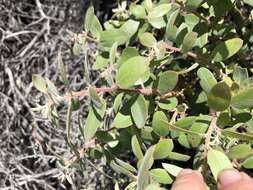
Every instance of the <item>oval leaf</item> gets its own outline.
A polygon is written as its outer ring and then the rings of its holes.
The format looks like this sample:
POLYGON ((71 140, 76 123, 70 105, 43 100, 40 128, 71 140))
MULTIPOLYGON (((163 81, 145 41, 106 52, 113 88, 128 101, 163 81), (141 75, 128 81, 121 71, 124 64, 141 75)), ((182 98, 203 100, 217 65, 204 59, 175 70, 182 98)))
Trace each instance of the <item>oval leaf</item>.
POLYGON ((171 184, 173 181, 169 175, 166 171, 166 170, 158 168, 150 170, 150 172, 149 172, 152 178, 153 178, 158 182, 164 184, 171 184))
POLYGON ((170 139, 161 139, 156 145, 154 153, 154 159, 163 159, 167 157, 168 157, 169 153, 173 150, 174 144, 173 146, 173 141, 170 139))
POLYGON ((155 46, 157 42, 154 36, 152 36, 154 35, 148 32, 146 32, 139 35, 139 37, 140 43, 144 46, 149 47, 153 47, 155 46))
POLYGON ((224 42, 222 42, 216 46, 212 52, 211 56, 213 61, 218 62, 223 61, 229 58, 238 52, 241 48, 243 44, 243 40, 242 40, 239 38, 232 38, 234 39, 230 39, 224 42))
POLYGON ((158 111, 154 113, 152 122, 152 126, 153 130, 157 135, 161 136, 165 136, 169 134, 170 130, 166 123, 162 121, 166 121, 168 120, 164 112, 160 111, 158 111))
POLYGON ((131 111, 132 117, 137 127, 140 128, 144 127, 146 120, 148 116, 148 110, 146 102, 144 97, 141 93, 137 98, 135 102, 133 104, 131 108, 131 111))
POLYGON ((226 169, 234 168, 233 167, 230 161, 226 155, 222 152, 221 152, 217 150, 211 149, 208 151, 207 160, 208 164, 215 179, 217 181, 219 173, 223 170, 226 169))
POLYGON ((137 80, 141 78, 148 69, 149 62, 147 58, 141 56, 137 56, 130 59, 129 59, 124 63, 122 65, 119 69, 118 72, 116 76, 116 83, 119 87, 123 88, 127 88, 132 86, 137 80))
POLYGON ((222 111, 228 108, 230 104, 232 95, 231 96, 231 91, 228 85, 224 82, 219 82, 212 88, 208 95, 208 103, 209 107, 216 111, 222 111))
POLYGON ((209 93, 211 89, 217 82, 215 78, 212 73, 213 72, 211 72, 206 68, 200 67, 202 68, 198 69, 197 74, 200 79, 200 84, 203 90, 207 93, 209 93))
POLYGON ((170 91, 174 89, 177 84, 178 80, 178 73, 174 71, 168 71, 164 72, 159 75, 158 88, 158 89, 161 94, 165 94, 165 93, 170 91))

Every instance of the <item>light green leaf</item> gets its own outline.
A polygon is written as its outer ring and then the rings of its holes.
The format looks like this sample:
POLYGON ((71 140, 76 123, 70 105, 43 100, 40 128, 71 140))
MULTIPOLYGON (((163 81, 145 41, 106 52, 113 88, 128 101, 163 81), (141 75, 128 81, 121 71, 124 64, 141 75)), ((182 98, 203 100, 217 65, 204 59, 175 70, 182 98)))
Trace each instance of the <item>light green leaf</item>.
POLYGON ((162 163, 163 168, 170 174, 175 177, 177 177, 179 173, 184 169, 175 165, 166 163, 162 163))
POLYGON ((91 106, 89 110, 88 117, 87 117, 85 126, 84 131, 85 140, 87 141, 92 138, 95 134, 100 125, 100 121, 101 122, 106 110, 106 103, 103 99, 102 106, 102 108, 100 109, 96 109, 96 108, 91 106))
POLYGON ((185 162, 188 161, 191 157, 191 156, 183 154, 176 152, 170 152, 167 158, 167 159, 172 160, 181 161, 185 162))
POLYGON ((214 86, 212 88, 208 95, 208 103, 209 107, 216 111, 222 111, 228 108, 231 102, 232 94, 231 96, 231 91, 228 85, 223 81, 218 83, 214 86))
POLYGON ((236 66, 233 73, 233 79, 236 80, 234 81, 238 83, 240 87, 243 86, 244 82, 249 78, 248 71, 246 68, 243 68, 239 66, 236 66))
POLYGON ((169 153, 173 150, 174 144, 173 146, 173 141, 170 139, 160 139, 160 141, 156 144, 154 154, 154 159, 163 159, 167 157, 168 157, 169 153))
POLYGON ((253 1, 251 0, 243 0, 244 3, 249 5, 253 7, 253 1))
POLYGON ((158 103, 158 106, 162 109, 167 110, 171 110, 175 109, 178 103, 178 101, 176 97, 170 97, 172 98, 168 98, 164 100, 160 100, 158 103))
POLYGON ((137 190, 142 190, 147 186, 148 176, 148 172, 151 167, 152 167, 154 160, 153 155, 155 148, 155 146, 151 146, 146 152, 142 161, 140 167, 138 171, 137 182, 137 190))
POLYGON ((244 161, 242 164, 243 167, 248 169, 252 169, 253 167, 253 156, 250 157, 245 160, 244 161))
POLYGON ((166 23, 163 17, 159 17, 155 18, 148 18, 149 23, 155 28, 160 29, 166 26, 166 23))
POLYGON ((190 32, 186 34, 183 40, 182 48, 182 52, 185 53, 187 53, 194 45, 197 39, 197 33, 193 32, 190 32))
POLYGON ((137 56, 130 59, 123 63, 121 67, 120 67, 116 76, 116 83, 119 87, 123 88, 127 88, 133 86, 136 81, 142 77, 145 72, 149 69, 148 64, 149 66, 149 62, 147 58, 145 57, 139 56, 137 56))
POLYGON ((156 168, 156 169, 149 170, 151 171, 149 172, 152 178, 154 178, 154 180, 160 183, 165 184, 171 184, 173 181, 169 175, 166 171, 166 170, 160 168, 156 168))
POLYGON ((139 143, 137 138, 135 134, 132 138, 131 142, 132 150, 137 159, 140 160, 143 158, 143 154, 139 143))
POLYGON ((91 98, 91 102, 98 108, 101 109, 103 105, 102 106, 102 102, 99 96, 98 95, 95 87, 90 86, 88 89, 90 98, 91 98))
POLYGON ((177 27, 175 26, 175 22, 177 17, 179 13, 179 9, 178 9, 173 12, 171 14, 168 20, 167 26, 166 27, 166 31, 165 35, 166 39, 171 40, 169 41, 175 42, 176 40, 177 27))
POLYGON ((208 151, 207 160, 208 164, 215 179, 217 181, 219 173, 223 170, 226 169, 234 168, 233 167, 230 161, 226 155, 222 152, 217 150, 211 149, 208 151))
POLYGON ((109 30, 106 30, 101 32, 100 35, 100 41, 102 46, 106 47, 110 47, 116 42, 119 44, 117 45, 122 45, 126 43, 128 40, 129 39, 128 34, 127 32, 120 29, 113 29, 109 30))
POLYGON ((228 154, 229 158, 234 159, 243 159, 247 157, 252 154, 253 154, 253 150, 251 149, 251 145, 249 144, 239 144, 235 146, 234 146, 231 148, 230 149, 228 154))
POLYGON ((123 167, 119 165, 113 160, 110 162, 110 166, 115 172, 120 173, 121 173, 128 176, 133 178, 134 180, 135 176, 131 171, 130 171, 123 167))
POLYGON ((146 12, 144 7, 140 5, 136 4, 131 4, 130 7, 130 13, 132 14, 137 18, 138 18, 142 19, 146 17, 146 12))
POLYGON ((148 108, 144 97, 141 93, 137 98, 133 104, 131 108, 131 111, 132 117, 137 127, 140 128, 144 127, 146 120, 148 116, 148 108))
POLYGON ((32 76, 32 81, 34 86, 40 91, 44 93, 47 93, 47 86, 46 81, 40 76, 42 75, 35 74, 33 75, 32 76))
POLYGON ((202 67, 198 69, 197 74, 200 79, 200 84, 203 90, 207 93, 209 93, 209 92, 212 88, 217 82, 215 78, 212 73, 213 72, 211 72, 206 68, 205 68, 202 67))
POLYGON ((231 102, 231 105, 236 108, 241 109, 249 108, 253 107, 253 95, 252 97, 253 91, 253 87, 245 89, 244 89, 238 92, 237 94, 233 95, 231 102))
POLYGON ((150 18, 154 18, 161 17, 168 13, 169 12, 171 8, 171 4, 160 4, 162 5, 158 5, 158 6, 153 8, 152 11, 149 12, 148 17, 150 18))
POLYGON ((194 63, 194 64, 189 67, 189 68, 179 71, 178 74, 184 74, 189 72, 197 68, 199 65, 198 63, 194 63))
POLYGON ((110 59, 110 63, 113 64, 114 64, 116 57, 118 45, 118 42, 115 42, 112 46, 110 50, 110 54, 109 55, 110 59))
POLYGON ((93 66, 92 65, 92 69, 96 70, 101 69, 102 69, 108 66, 109 62, 109 59, 102 56, 103 55, 98 55, 96 58, 96 60, 93 66))
POLYGON ((128 40, 126 41, 130 40, 130 39, 137 31, 140 24, 140 22, 130 19, 128 20, 120 27, 121 31, 122 31, 126 32, 127 36, 127 38, 128 40))
POLYGON ((147 190, 166 190, 166 189, 159 186, 159 184, 155 183, 157 184, 150 184, 144 189, 147 190))
POLYGON ((93 37, 98 38, 100 37, 100 32, 102 32, 102 30, 103 30, 101 25, 98 19, 94 13, 94 9, 93 7, 89 7, 89 8, 86 13, 85 22, 85 29, 87 32, 90 31, 93 37))
POLYGON ((212 52, 211 57, 213 61, 218 62, 223 61, 229 58, 238 52, 241 48, 243 44, 243 40, 242 40, 239 38, 232 38, 234 39, 230 39, 224 42, 222 42, 216 46, 212 52))
POLYGON ((113 124, 116 128, 125 128, 129 127, 133 125, 132 120, 130 115, 125 115, 120 112, 118 112, 114 119, 113 124))
POLYGON ((152 2, 152 0, 144 0, 143 5, 148 12, 149 12, 153 9, 153 5, 154 5, 152 2))
POLYGON ((146 33, 143 33, 139 35, 139 39, 141 44, 147 47, 153 47, 155 46, 157 42, 154 36, 152 36, 154 35, 148 32, 144 32, 146 33))
POLYGON ((164 94, 174 89, 177 84, 178 80, 178 73, 174 71, 166 71, 164 72, 159 75, 158 88, 159 92, 162 94, 164 94))
POLYGON ((134 47, 128 47, 124 49, 120 57, 119 62, 119 66, 120 66, 129 59, 133 57, 139 56, 139 54, 138 49, 137 49, 134 47))
POLYGON ((242 140, 248 141, 252 143, 253 143, 253 135, 251 134, 244 133, 240 133, 235 131, 231 128, 225 128, 227 129, 223 129, 222 132, 223 135, 235 138, 242 140))
POLYGON ((170 131, 166 124, 166 123, 163 122, 164 120, 167 121, 167 118, 164 112, 160 111, 158 111, 154 113, 152 122, 152 126, 153 130, 156 134, 160 136, 164 136, 168 135, 170 131))
POLYGON ((133 166, 126 162, 117 158, 115 158, 115 161, 121 166, 131 172, 136 173, 137 173, 136 167, 135 169, 133 166))

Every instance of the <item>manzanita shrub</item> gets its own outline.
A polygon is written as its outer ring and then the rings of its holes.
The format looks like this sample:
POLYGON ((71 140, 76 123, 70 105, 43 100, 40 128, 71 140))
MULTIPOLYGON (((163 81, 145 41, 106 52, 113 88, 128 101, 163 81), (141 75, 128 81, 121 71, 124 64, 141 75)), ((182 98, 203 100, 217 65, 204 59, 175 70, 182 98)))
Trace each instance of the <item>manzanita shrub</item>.
MULTIPOLYGON (((45 79, 38 75, 33 75, 33 83, 38 90, 45 94, 48 103, 33 109, 50 119, 55 126, 59 125, 59 118, 66 117, 67 139, 70 149, 75 156, 68 164, 78 163, 83 167, 84 158, 106 158, 108 164, 116 172, 129 176, 129 183, 125 189, 130 190, 156 190, 169 189, 179 172, 184 168, 191 168, 201 171, 209 187, 215 188, 219 172, 224 169, 234 168, 251 173, 253 168, 253 125, 252 110, 253 106, 252 47, 253 38, 252 31, 252 24, 253 12, 250 12, 253 1, 249 0, 162 0, 158 1, 144 0, 131 3, 121 2, 113 12, 111 19, 101 25, 92 7, 87 10, 83 33, 75 34, 74 39, 73 53, 77 55, 85 53, 84 68, 84 79, 88 87, 73 92, 63 64, 59 59, 59 72, 65 85, 65 93, 59 93, 56 86, 49 79, 45 79), (81 113, 86 110, 79 109, 83 102, 89 103, 87 119, 80 119, 79 124, 80 135, 78 139, 71 139, 71 124, 72 113, 81 113), (67 116, 57 115, 58 106, 67 106, 67 116), (95 71, 96 78, 90 77, 90 73, 95 71)), ((115 178, 115 189, 120 189, 115 178)))

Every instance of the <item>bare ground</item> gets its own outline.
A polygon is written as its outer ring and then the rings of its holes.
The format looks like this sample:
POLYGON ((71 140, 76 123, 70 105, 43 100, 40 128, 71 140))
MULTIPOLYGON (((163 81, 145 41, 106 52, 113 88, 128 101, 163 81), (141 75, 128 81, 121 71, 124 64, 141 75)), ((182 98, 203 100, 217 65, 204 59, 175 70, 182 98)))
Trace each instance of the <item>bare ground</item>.
MULTIPOLYGON (((82 75, 83 57, 74 57, 71 52, 72 45, 70 31, 76 32, 82 29, 84 14, 89 2, 88 0, 0 0, 0 119, 0 189, 27 189, 31 190, 35 189, 111 189, 111 181, 96 171, 88 162, 86 168, 88 172, 80 172, 78 169, 61 167, 58 161, 58 155, 65 155, 67 159, 70 155, 65 151, 68 149, 65 140, 65 130, 63 125, 55 129, 50 123, 34 118, 30 109, 38 103, 43 103, 44 99, 33 86, 31 82, 31 77, 33 73, 39 73, 53 81, 57 81, 58 74, 57 69, 57 59, 59 52, 62 56, 64 62, 68 69, 69 77, 73 88, 79 89, 85 86, 82 80, 82 75)), ((111 7, 107 6, 103 13, 99 13, 100 17, 106 18, 111 7)), ((95 7, 100 8, 101 4, 94 0, 95 7)), ((100 162, 96 167, 103 169, 104 164, 100 162)))

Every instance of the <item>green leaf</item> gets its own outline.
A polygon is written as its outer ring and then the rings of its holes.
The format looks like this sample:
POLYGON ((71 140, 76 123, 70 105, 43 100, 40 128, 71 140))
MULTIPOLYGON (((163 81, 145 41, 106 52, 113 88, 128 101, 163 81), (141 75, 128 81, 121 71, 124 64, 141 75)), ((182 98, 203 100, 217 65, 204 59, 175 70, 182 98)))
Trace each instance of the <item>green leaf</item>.
POLYGON ((113 160, 110 162, 110 166, 115 172, 120 173, 121 173, 130 177, 135 178, 135 175, 130 171, 123 167, 119 165, 113 160))
POLYGON ((233 95, 231 102, 231 105, 236 108, 241 109, 249 108, 253 107, 253 95, 252 97, 253 91, 253 87, 245 89, 244 89, 238 92, 237 94, 233 95))
POLYGON ((191 157, 191 156, 183 154, 176 152, 170 152, 167 158, 167 159, 172 160, 181 161, 185 162, 188 161, 191 157))
POLYGON ((184 169, 175 165, 166 163, 162 163, 163 168, 170 174, 175 177, 177 177, 179 173, 184 169))
POLYGON ((153 5, 154 5, 152 2, 152 0, 144 0, 143 5, 148 12, 149 12, 153 9, 153 5))
POLYGON ((32 76, 32 81, 34 86, 40 91, 44 93, 47 93, 47 86, 46 81, 40 76, 42 75, 35 74, 33 75, 32 76))
POLYGON ((116 162, 121 166, 131 172, 136 173, 137 173, 136 167, 135 169, 132 165, 131 165, 128 163, 117 158, 115 158, 116 162))
POLYGON ((185 53, 187 53, 194 45, 197 39, 197 33, 193 32, 190 32, 186 34, 183 40, 182 48, 182 52, 185 53))
POLYGON ((249 5, 253 7, 253 1, 251 0, 243 0, 244 3, 249 5))
POLYGON ((137 127, 140 128, 144 127, 146 120, 148 116, 148 108, 144 97, 141 93, 137 98, 133 104, 131 108, 131 111, 132 117, 137 127))
POLYGON ((160 139, 160 141, 156 144, 154 154, 154 159, 163 159, 167 157, 168 157, 169 153, 173 150, 174 144, 173 146, 173 141, 170 139, 160 139))
POLYGON ((211 56, 213 61, 218 62, 223 61, 229 58, 238 52, 241 48, 243 44, 243 40, 242 40, 239 38, 232 38, 234 39, 230 39, 224 42, 222 42, 216 46, 212 52, 211 56))
POLYGON ((96 88, 91 86, 88 88, 90 99, 91 97, 91 101, 97 108, 101 109, 103 105, 101 100, 97 93, 96 88))
POLYGON ((163 17, 158 17, 156 18, 148 18, 148 21, 154 28, 159 29, 160 29, 166 26, 166 23, 163 17))
POLYGON ((240 85, 238 86, 243 86, 244 82, 249 78, 248 71, 246 68, 243 68, 239 66, 236 66, 233 73, 233 78, 235 81, 236 82, 240 85))
POLYGON ((133 86, 136 81, 142 77, 145 72, 149 69, 148 64, 149 66, 149 62, 147 58, 145 57, 139 56, 135 56, 137 57, 133 57, 122 64, 122 66, 120 67, 116 76, 116 83, 119 87, 123 88, 127 88, 133 86))
POLYGON ((80 107, 80 102, 78 98, 72 98, 71 101, 71 110, 74 111, 78 110, 80 107))
POLYGON ((166 189, 161 187, 157 184, 150 184, 144 189, 147 190, 166 190, 166 189))
POLYGON ((186 5, 187 8, 191 10, 195 10, 202 4, 203 0, 187 0, 186 5))
POLYGON ((212 88, 217 82, 215 78, 212 73, 213 72, 211 72, 206 68, 201 67, 201 68, 198 69, 197 74, 200 79, 200 84, 203 90, 207 93, 209 93, 212 88))
POLYGON ((133 124, 132 120, 130 115, 125 115, 120 112, 118 112, 114 119, 113 124, 116 128, 126 128, 132 126, 133 124))
POLYGON ((100 109, 96 109, 96 108, 92 106, 90 107, 84 130, 85 140, 87 141, 92 138, 95 134, 100 125, 100 121, 101 122, 106 110, 106 103, 103 99, 102 106, 102 108, 100 109))
POLYGON ((100 32, 102 32, 102 30, 103 30, 101 25, 98 19, 94 13, 94 9, 93 7, 89 7, 89 8, 86 13, 85 22, 85 29, 87 32, 90 31, 93 37, 94 36, 95 38, 99 38, 100 36, 100 32))
POLYGON ((118 44, 116 41, 112 46, 110 50, 110 54, 109 55, 110 59, 110 63, 113 64, 114 64, 116 57, 117 50, 118 46, 118 44))
POLYGON ((168 135, 170 131, 166 124, 166 123, 163 122, 164 120, 167 121, 167 118, 164 112, 160 111, 158 111, 154 113, 152 122, 152 126, 153 130, 156 134, 160 136, 164 136, 168 135))
POLYGON ((140 167, 138 171, 137 182, 137 190, 143 190, 145 187, 147 183, 148 179, 148 172, 151 167, 152 167, 154 160, 153 155, 155 148, 155 146, 151 146, 146 152, 142 161, 140 167))
POLYGON ((151 171, 149 172, 152 178, 158 182, 164 184, 171 184, 173 181, 169 175, 166 171, 166 170, 160 168, 156 168, 156 169, 149 170, 151 171))
POLYGON ((119 44, 117 45, 122 45, 126 43, 128 40, 129 39, 128 34, 127 32, 120 29, 113 29, 109 30, 106 30, 101 32, 100 35, 100 41, 102 46, 106 47, 110 47, 116 42, 119 44))
POLYGON ((178 74, 184 74, 189 72, 197 68, 199 65, 198 63, 194 63, 194 64, 189 67, 189 68, 179 71, 178 74))
POLYGON ((128 20, 120 27, 121 31, 122 31, 126 32, 127 36, 127 41, 129 41, 132 36, 136 33, 137 33, 138 28, 140 24, 140 22, 130 19, 128 20))
POLYGON ((96 60, 93 66, 92 65, 92 69, 96 70, 101 69, 102 69, 108 66, 109 62, 109 59, 102 56, 103 55, 98 55, 96 58, 96 60))
POLYGON ((157 42, 154 36, 152 36, 154 35, 148 32, 146 32, 139 35, 139 37, 140 43, 144 46, 149 47, 153 47, 155 46, 157 42))
POLYGON ((169 12, 171 8, 171 4, 160 4, 162 5, 158 5, 158 6, 153 8, 152 11, 149 12, 148 17, 151 18, 156 18, 161 17, 168 13, 169 12))
POLYGON ((168 20, 167 26, 166 27, 166 31, 165 35, 166 39, 171 40, 169 41, 175 42, 176 40, 177 27, 175 26, 175 22, 177 17, 179 13, 179 9, 178 9, 173 12, 171 14, 168 20))
POLYGON ((140 160, 143 158, 143 154, 141 148, 141 147, 135 134, 132 138, 131 142, 132 150, 137 159, 140 160))
POLYGON ((159 92, 162 94, 164 94, 174 89, 177 84, 178 80, 178 73, 174 71, 166 71, 164 72, 159 75, 158 88, 159 92))
POLYGON ((244 161, 242 164, 243 167, 248 169, 252 169, 253 167, 253 156, 250 157, 245 160, 244 161))
MULTIPOLYGON (((206 133, 206 132, 209 127, 211 121, 211 117, 207 115, 202 115, 200 116, 199 116, 191 127, 190 130, 198 133, 206 133)), ((194 135, 188 135, 188 140, 192 147, 196 148, 196 147, 200 146, 202 139, 201 137, 194 135)))
POLYGON ((252 134, 240 133, 235 131, 231 128, 225 128, 227 129, 223 129, 222 132, 223 135, 235 138, 242 140, 248 141, 252 143, 253 143, 253 136, 252 134))
POLYGON ((231 148, 230 149, 228 154, 229 158, 234 159, 243 159, 247 157, 252 154, 253 154, 253 150, 251 149, 251 145, 249 144, 239 144, 235 146, 234 146, 231 148))
POLYGON ((175 109, 178 103, 178 101, 176 97, 170 97, 172 98, 168 98, 164 100, 160 100, 158 103, 158 106, 162 109, 167 110, 171 110, 175 109))
POLYGON ((119 66, 120 66, 129 59, 133 57, 139 56, 139 54, 138 49, 137 49, 134 47, 128 47, 124 49, 120 57, 119 62, 119 66))
POLYGON ((130 7, 130 13, 132 14, 137 18, 138 18, 142 19, 146 17, 146 12, 144 7, 140 5, 135 4, 131 4, 130 7))
POLYGON ((219 173, 223 170, 226 169, 234 168, 233 167, 230 161, 226 155, 222 152, 218 151, 219 150, 210 149, 208 152, 207 158, 207 162, 216 181, 217 181, 219 173))
POLYGON ((231 102, 232 94, 231 96, 231 91, 228 85, 224 82, 219 82, 212 88, 208 95, 208 103, 209 107, 216 111, 222 111, 228 108, 231 102))

